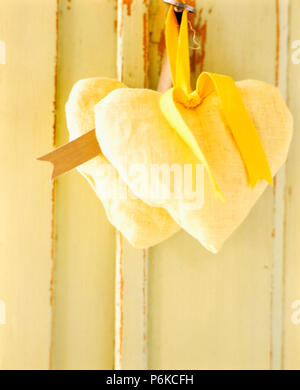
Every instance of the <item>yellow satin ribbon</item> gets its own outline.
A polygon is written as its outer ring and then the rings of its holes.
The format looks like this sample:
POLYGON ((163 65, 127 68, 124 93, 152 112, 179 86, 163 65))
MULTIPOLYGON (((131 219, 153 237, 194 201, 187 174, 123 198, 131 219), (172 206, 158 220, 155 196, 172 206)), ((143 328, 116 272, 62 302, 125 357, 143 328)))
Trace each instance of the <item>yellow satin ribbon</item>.
POLYGON ((216 193, 221 199, 225 199, 216 182, 209 165, 192 131, 186 123, 178 108, 178 103, 187 108, 196 108, 211 93, 215 91, 219 97, 224 121, 231 131, 246 169, 250 186, 254 188, 259 179, 263 179, 273 186, 272 174, 259 136, 250 116, 246 109, 239 91, 232 78, 222 75, 205 72, 201 73, 197 81, 196 90, 192 91, 190 84, 190 71, 187 9, 182 14, 180 29, 172 5, 168 12, 165 31, 167 52, 170 65, 173 87, 161 96, 160 103, 161 110, 170 124, 182 138, 206 168, 216 193))

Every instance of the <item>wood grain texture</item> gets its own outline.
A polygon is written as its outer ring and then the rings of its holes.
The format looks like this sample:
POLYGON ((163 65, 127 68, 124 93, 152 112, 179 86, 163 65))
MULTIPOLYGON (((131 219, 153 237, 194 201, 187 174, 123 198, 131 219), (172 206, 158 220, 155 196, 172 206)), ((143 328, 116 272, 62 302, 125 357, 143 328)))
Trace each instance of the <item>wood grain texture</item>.
POLYGON ((0 5, 0 37, 6 45, 6 64, 0 64, 0 116, 1 120, 0 141, 0 176, 1 180, 0 203, 0 301, 5 303, 6 315, 6 324, 0 324, 0 370, 9 369, 49 369, 51 321, 50 287, 52 271, 51 244, 52 216, 52 183, 50 179, 51 167, 37 161, 36 157, 53 147, 53 131, 54 115, 53 111, 56 45, 56 0, 29 0, 25 2, 20 0, 1 0, 0 5))
POLYGON ((300 158, 299 154, 300 142, 300 136, 299 132, 300 122, 300 108, 299 104, 300 92, 300 64, 292 60, 294 55, 295 59, 299 59, 300 55, 295 55, 296 51, 293 47, 293 42, 300 39, 300 26, 299 22, 300 14, 300 2, 297 0, 291 0, 289 12, 290 25, 288 59, 288 103, 294 117, 294 135, 288 159, 286 173, 286 212, 285 235, 284 260, 284 274, 283 281, 284 285, 283 308, 283 339, 282 362, 282 368, 287 369, 300 369, 300 282, 300 246, 299 242, 300 220, 300 185, 299 170, 300 158))
MULTIPOLYGON (((117 232, 116 241, 117 245, 116 262, 115 329, 115 369, 147 369, 147 299, 148 257, 147 250, 134 248, 117 232)), ((118 79, 130 87, 141 88, 146 87, 148 83, 148 19, 149 1, 134 0, 130 1, 118 0, 118 44, 117 57, 118 79)))
POLYGON ((158 85, 164 57, 165 57, 165 42, 164 29, 167 7, 162 1, 158 0, 150 0, 149 17, 149 63, 148 86, 152 89, 156 89, 158 85))
MULTIPOLYGON (((55 199, 55 244, 54 307, 52 361, 53 369, 113 369, 114 353, 114 277, 115 231, 108 221, 101 203, 87 183, 75 170, 57 180, 55 199)), ((98 76, 116 77, 116 32, 115 28, 116 12, 116 1, 106 0, 83 1, 79 0, 61 0, 59 10, 58 62, 57 85, 57 105, 56 146, 68 142, 65 117, 65 105, 72 86, 79 79, 98 76)))
MULTIPOLYGON (((149 257, 149 368, 204 368, 267 369, 271 367, 272 313, 271 307, 272 291, 272 258, 273 194, 272 189, 268 188, 247 219, 226 243, 220 254, 212 255, 206 251, 193 239, 182 231, 164 243, 150 250, 149 257)), ((199 17, 198 28, 200 39, 199 52, 195 54, 195 72, 203 60, 203 70, 232 75, 237 80, 251 78, 263 80, 274 85, 276 72, 277 24, 275 2, 263 0, 237 2, 233 0, 207 0, 195 2, 199 17)))
MULTIPOLYGON (((270 368, 276 370, 281 369, 283 363, 282 359, 283 337, 283 296, 284 292, 283 287, 284 257, 284 242, 285 206, 286 176, 286 169, 285 164, 280 170, 276 176, 274 187, 274 199, 273 228, 272 232, 273 238, 272 267, 272 275, 271 314, 272 318, 271 323, 271 327, 270 368)), ((287 97, 287 75, 288 53, 289 15, 289 0, 275 0, 276 27, 276 47, 275 70, 275 85, 279 88, 285 101, 287 97)))
POLYGON ((165 7, 161 0, 60 0, 57 16, 57 0, 1 0, 0 5, 0 176, 2 185, 0 199, 0 369, 110 369, 114 368, 225 369, 300 369, 300 267, 299 258, 300 203, 299 158, 300 138, 297 130, 300 125, 300 64, 292 62, 293 42, 300 39, 300 0, 189 0, 197 10, 197 15, 191 16, 191 63, 193 83, 201 70, 230 74, 235 80, 253 78, 277 84, 287 100, 295 119, 295 132, 287 164, 277 177, 275 190, 268 188, 247 219, 226 243, 220 254, 211 255, 194 239, 182 231, 163 243, 147 251, 132 248, 108 222, 100 201, 83 178, 75 170, 58 179, 53 193, 50 165, 36 161, 36 157, 68 141, 64 107, 73 84, 81 78, 97 76, 118 77, 131 87, 157 87, 165 53, 164 30, 165 7))
POLYGON ((147 250, 133 248, 119 232, 117 236, 116 289, 116 308, 115 341, 115 369, 147 369, 147 346, 148 342, 147 325, 147 307, 148 265, 147 250))

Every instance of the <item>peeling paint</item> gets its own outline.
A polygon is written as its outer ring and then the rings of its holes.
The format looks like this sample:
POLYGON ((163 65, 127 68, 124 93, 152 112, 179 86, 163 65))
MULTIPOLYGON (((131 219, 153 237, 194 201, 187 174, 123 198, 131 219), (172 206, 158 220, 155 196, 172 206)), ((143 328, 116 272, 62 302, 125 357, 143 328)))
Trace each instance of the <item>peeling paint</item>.
POLYGON ((119 347, 117 351, 119 353, 120 363, 120 367, 121 365, 122 354, 123 338, 123 308, 124 288, 123 265, 123 244, 122 240, 123 240, 121 233, 118 233, 118 237, 119 243, 118 247, 119 251, 118 255, 118 259, 120 270, 119 269, 120 275, 119 273, 120 281, 119 279, 120 285, 119 289, 120 297, 119 295, 120 313, 120 320, 118 332, 119 332, 119 338, 120 342, 119 347))
POLYGON ((165 33, 164 28, 161 32, 160 39, 158 43, 157 44, 157 49, 159 58, 161 64, 161 62, 163 58, 166 46, 165 43, 165 33))
POLYGON ((278 86, 279 80, 279 60, 280 42, 280 30, 279 11, 279 0, 275 0, 276 4, 275 3, 276 13, 276 49, 275 68, 275 85, 278 86))
POLYGON ((131 11, 132 1, 134 0, 122 0, 123 2, 123 7, 125 7, 126 5, 127 9, 127 15, 129 16, 131 15, 131 11))
POLYGON ((207 35, 207 21, 202 18, 203 10, 202 8, 197 15, 198 16, 191 17, 192 26, 196 33, 196 39, 199 41, 200 47, 199 49, 192 50, 191 59, 190 61, 191 65, 191 72, 194 73, 198 71, 199 73, 203 71, 205 55, 205 50, 207 35))
POLYGON ((145 89, 147 87, 148 77, 148 62, 149 54, 148 35, 148 14, 146 11, 143 16, 143 51, 144 71, 144 85, 145 89))
MULTIPOLYGON (((52 264, 50 284, 49 288, 50 294, 50 305, 52 309, 51 328, 51 336, 49 350, 49 369, 52 370, 53 352, 53 337, 54 321, 53 317, 54 299, 54 286, 55 264, 54 252, 55 250, 55 204, 56 184, 54 180, 52 187, 51 198, 51 256, 52 264)), ((55 60, 54 81, 54 97, 53 108, 54 112, 53 133, 53 146, 56 147, 57 125, 57 94, 58 72, 58 57, 59 35, 59 12, 60 0, 56 0, 56 56, 55 60)))

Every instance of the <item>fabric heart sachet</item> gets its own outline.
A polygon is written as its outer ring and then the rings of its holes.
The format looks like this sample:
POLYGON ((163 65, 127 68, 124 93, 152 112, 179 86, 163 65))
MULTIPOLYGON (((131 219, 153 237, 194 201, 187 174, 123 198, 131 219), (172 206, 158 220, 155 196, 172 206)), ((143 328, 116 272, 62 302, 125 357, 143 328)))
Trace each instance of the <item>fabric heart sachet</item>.
POLYGON ((102 153, 76 168, 88 181, 102 202, 109 220, 129 241, 133 246, 142 247, 153 246, 166 239, 182 228, 194 237, 211 252, 218 252, 225 241, 244 220, 267 186, 273 184, 273 178, 286 160, 293 130, 292 117, 278 89, 262 81, 250 80, 235 82, 230 77, 206 72, 200 74, 194 92, 191 88, 188 37, 188 11, 183 12, 180 28, 172 7, 170 7, 166 22, 166 45, 172 77, 173 87, 163 94, 152 90, 129 88, 119 81, 100 77, 82 80, 76 83, 72 90, 66 106, 67 123, 71 141, 94 129, 102 153), (177 171, 183 188, 186 182, 184 174, 190 167, 192 172, 192 186, 197 186, 197 166, 202 166, 202 201, 200 207, 191 207, 191 198, 185 195, 184 187, 181 195, 160 196, 166 193, 166 177, 170 179, 170 184, 177 171), (165 167, 173 167, 166 176, 162 174, 165 167), (148 174, 158 167, 159 174, 148 174))

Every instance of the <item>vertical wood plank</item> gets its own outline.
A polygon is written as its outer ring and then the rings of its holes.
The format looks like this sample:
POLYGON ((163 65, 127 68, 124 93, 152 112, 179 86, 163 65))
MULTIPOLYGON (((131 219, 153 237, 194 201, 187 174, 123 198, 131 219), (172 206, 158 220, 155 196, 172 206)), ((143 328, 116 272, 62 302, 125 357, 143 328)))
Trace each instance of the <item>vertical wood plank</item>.
MULTIPOLYGON (((142 249, 134 249, 117 231, 116 281, 116 312, 115 335, 115 369, 147 369, 147 364, 147 256, 147 251, 142 249)), ((148 20, 149 0, 135 0, 131 1, 118 0, 118 53, 117 58, 118 78, 130 87, 146 87, 148 79, 148 20)))
MULTIPOLYGON (((218 255, 211 255, 195 240, 182 231, 165 242, 150 250, 149 255, 149 368, 254 369, 269 369, 271 364, 272 316, 271 304, 272 268, 273 191, 269 187, 251 212, 248 218, 232 236, 218 255)), ((257 0, 238 2, 234 0, 203 0, 194 2, 198 13, 197 36, 200 41, 200 51, 195 53, 194 70, 203 63, 204 70, 231 75, 235 80, 251 78, 264 80, 274 85, 276 72, 277 24, 275 1, 257 0)))
MULTIPOLYGON (((274 189, 274 206, 273 229, 272 277, 271 314, 272 315, 271 332, 271 353, 270 368, 277 370, 282 368, 282 343, 283 321, 283 271, 284 229, 285 207, 285 191, 286 177, 285 172, 286 168, 284 165, 277 174, 274 189)), ((289 0, 275 0, 276 24, 276 53, 275 76, 275 83, 279 88, 284 99, 286 100, 287 92, 287 67, 288 45, 288 32, 289 0)))
MULTIPOLYGON (((54 317, 53 326, 52 368, 57 369, 112 369, 114 357, 114 279, 115 231, 108 221, 101 203, 87 183, 75 170, 56 180, 55 237, 54 317)), ((65 116, 65 105, 72 86, 79 79, 98 76, 116 77, 116 0, 95 0, 91 1, 73 0, 61 0, 59 10, 58 68, 57 83, 57 115, 56 138, 57 146, 67 141, 67 134, 65 116)))
POLYGON ((288 69, 288 103, 294 117, 294 133, 286 169, 286 216, 285 229, 284 266, 284 293, 283 300, 284 308, 283 339, 283 360, 282 367, 285 369, 300 369, 300 282, 300 264, 299 260, 300 256, 299 234, 300 228, 300 187, 299 170, 300 158, 299 154, 300 142, 299 127, 300 129, 300 66, 299 62, 300 56, 296 51, 297 47, 293 46, 293 42, 300 40, 300 26, 299 22, 300 14, 300 2, 297 0, 291 0, 289 16, 290 20, 289 46, 288 69))
POLYGON ((153 89, 157 88, 159 82, 159 78, 162 68, 163 62, 166 58, 165 53, 165 37, 164 33, 166 10, 167 12, 167 6, 160 0, 150 0, 149 19, 149 73, 148 82, 149 88, 153 89))
POLYGON ((36 157, 53 147, 53 131, 54 115, 53 111, 56 47, 56 0, 29 0, 25 2, 20 0, 1 0, 0 5, 0 39, 6 44, 6 64, 0 64, 0 116, 1 120, 0 141, 0 176, 1 180, 0 203, 0 300, 5 305, 6 323, 0 325, 0 369, 49 369, 51 323, 50 285, 52 272, 51 248, 52 204, 52 184, 49 179, 51 167, 37 161, 36 157))
MULTIPOLYGON (((56 0, 37 1, 2 0, 0 7, 0 44, 6 48, 6 61, 0 60, 0 98, 2 130, 0 134, 0 175, 4 189, 0 193, 0 305, 7 321, 0 321, 0 369, 48 369, 51 360, 52 368, 112 368, 114 359, 116 368, 147 368, 147 251, 135 250, 117 232, 115 355, 113 350, 114 326, 114 290, 115 232, 107 221, 101 204, 84 180, 74 171, 56 182, 54 310, 52 342, 51 346, 52 208, 52 185, 49 179, 51 167, 35 161, 35 157, 52 148, 54 115, 53 111, 56 46, 56 0), (22 41, 15 26, 22 31, 22 41)), ((189 2, 197 7, 198 14, 191 20, 199 41, 199 50, 191 51, 193 80, 204 64, 204 69, 232 75, 235 79, 251 77, 277 83, 283 95, 287 95, 295 120, 295 134, 287 166, 277 175, 275 192, 268 189, 249 217, 233 236, 219 255, 210 255, 192 238, 181 232, 164 243, 150 250, 149 275, 150 279, 149 368, 271 368, 300 369, 300 303, 298 248, 299 213, 298 146, 300 65, 292 62, 292 42, 300 39, 299 19, 300 9, 299 0, 249 0, 238 3, 234 0, 199 0, 189 2), (290 2, 290 39, 288 43, 288 6, 290 2)), ((149 21, 147 1, 119 1, 117 22, 117 0, 71 1, 61 0, 59 10, 59 51, 58 55, 56 145, 67 142, 64 108, 72 84, 80 78, 101 75, 120 78, 132 87, 149 86, 156 89, 164 51, 163 25, 165 8, 160 0, 151 0, 149 21), (150 46, 148 42, 148 24, 150 31, 150 46)))

